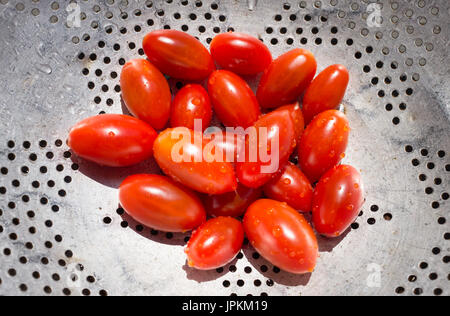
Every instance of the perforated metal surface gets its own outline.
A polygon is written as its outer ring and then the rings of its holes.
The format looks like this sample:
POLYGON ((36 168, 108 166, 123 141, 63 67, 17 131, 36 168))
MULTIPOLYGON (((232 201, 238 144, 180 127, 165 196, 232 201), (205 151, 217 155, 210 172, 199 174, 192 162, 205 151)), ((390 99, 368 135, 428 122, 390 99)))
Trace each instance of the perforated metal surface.
MULTIPOLYGON (((111 0, 95 1, 50 1, 38 0, 0 0, 0 117, 2 124, 0 137, 0 295, 26 294, 49 295, 122 295, 140 294, 209 295, 336 295, 340 294, 417 295, 450 295, 449 238, 450 107, 448 42, 449 38, 450 3, 446 0, 380 1, 381 11, 368 0, 278 1, 111 0), (80 119, 103 112, 122 113, 118 75, 125 61, 142 55, 141 40, 146 32, 164 27, 185 30, 207 44, 215 34, 231 29, 257 35, 267 43, 275 56, 294 47, 304 47, 314 52, 322 69, 333 63, 348 65, 352 78, 344 103, 353 130, 346 162, 361 168, 367 191, 367 201, 357 222, 346 236, 337 240, 320 239, 321 257, 313 275, 296 276, 281 272, 256 254, 248 245, 236 261, 219 271, 197 272, 186 267, 183 249, 187 235, 166 234, 141 227, 118 209, 117 186, 126 175, 157 170, 154 161, 127 170, 102 169, 71 156, 65 143, 69 128, 80 119)), ((174 93, 181 84, 172 81, 174 93)))

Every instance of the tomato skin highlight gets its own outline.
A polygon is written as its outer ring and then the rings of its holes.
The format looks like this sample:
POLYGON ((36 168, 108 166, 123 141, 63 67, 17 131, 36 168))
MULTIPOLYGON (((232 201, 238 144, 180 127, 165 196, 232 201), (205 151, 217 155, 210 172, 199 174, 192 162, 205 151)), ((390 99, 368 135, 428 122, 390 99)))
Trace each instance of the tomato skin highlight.
POLYGON ((149 125, 133 117, 124 115, 114 114, 105 114, 88 118, 76 124, 71 130, 68 137, 68 145, 76 155, 100 165, 112 167, 124 167, 136 164, 153 157, 153 145, 157 135, 156 131, 149 125))
POLYGON ((193 233, 185 250, 188 258, 188 266, 201 270, 209 270, 221 267, 232 261, 240 251, 244 240, 244 230, 240 221, 230 217, 219 217, 209 220, 196 230, 193 233))
POLYGON ((264 186, 264 193, 268 198, 282 202, 286 202, 290 206, 299 211, 306 213, 312 211, 313 188, 307 177, 302 173, 300 169, 291 163, 288 163, 279 175, 264 186))
POLYGON ((153 64, 163 73, 171 77, 184 80, 199 81, 206 79, 215 69, 214 62, 209 52, 202 43, 192 36, 180 31, 174 30, 159 30, 148 33, 143 40, 143 48, 149 60, 153 64))
POLYGON ((255 95, 247 83, 242 78, 231 72, 224 70, 220 70, 213 72, 208 81, 208 89, 215 112, 220 121, 227 127, 241 127, 246 128, 253 125, 258 119, 261 113, 259 105, 255 95))
POLYGON ((264 73, 259 85, 257 93, 257 98, 262 108, 274 108, 296 102, 309 85, 313 79, 317 69, 317 63, 313 54, 307 50, 301 49, 295 49, 275 59, 264 73))
POLYGON ((260 188, 256 189, 248 188, 239 183, 237 190, 235 192, 231 192, 221 195, 213 195, 207 196, 203 198, 203 202, 208 214, 216 217, 223 216, 238 217, 244 214, 248 207, 254 202, 262 196, 262 189, 260 188))
POLYGON ((172 129, 168 129, 161 133, 155 141, 154 146, 154 156, 158 164, 165 173, 176 181, 198 192, 209 194, 220 194, 235 191, 237 187, 237 183, 233 166, 228 162, 207 162, 203 154, 205 147, 209 140, 203 139, 201 134, 197 135, 202 141, 201 145, 195 142, 195 135, 194 131, 184 128, 176 128, 172 129), (188 161, 177 162, 172 155, 172 150, 178 154, 176 147, 179 143, 183 144, 186 132, 189 139, 186 140, 188 150, 183 151, 188 157, 188 161), (202 161, 196 162, 194 158, 198 154, 202 161))
POLYGON ((314 226, 318 233, 330 238, 337 237, 343 234, 357 218, 364 203, 364 188, 360 173, 353 167, 346 165, 339 165, 331 169, 321 178, 316 187, 313 200, 313 220, 314 226))
POLYGON ((171 116, 171 127, 186 127, 193 130, 195 126, 194 123, 195 119, 200 119, 202 122, 202 129, 203 131, 210 126, 210 124, 212 117, 212 108, 209 96, 206 90, 201 85, 195 84, 189 84, 182 88, 176 95, 172 103, 171 116))
POLYGON ((349 82, 349 73, 345 66, 341 65, 332 65, 321 72, 312 82, 306 91, 303 100, 303 112, 306 123, 309 124, 316 115, 322 112, 338 108, 339 105, 343 99, 349 82))
POLYGON ((171 103, 172 98, 169 86, 167 81, 161 72, 149 62, 143 59, 134 59, 129 62, 123 67, 120 79, 120 83, 123 99, 128 109, 133 115, 149 124, 158 131, 165 127, 169 119, 171 103))
POLYGON ((245 215, 243 223, 245 232, 252 246, 267 260, 281 269, 296 274, 302 274, 312 272, 315 268, 318 255, 318 245, 316 237, 312 228, 303 216, 285 203, 267 199, 257 201, 250 206, 245 215))
POLYGON ((240 183, 250 188, 257 188, 262 186, 268 182, 278 171, 278 170, 286 165, 290 156, 296 147, 294 123, 290 111, 275 111, 261 117, 254 125, 258 134, 257 140, 247 136, 244 146, 245 148, 245 157, 240 159, 245 160, 236 162, 236 172, 240 183), (268 156, 271 148, 271 141, 278 139, 279 143, 279 153, 278 157, 272 156, 268 163, 261 160, 260 150, 267 150, 268 156), (263 146, 260 134, 261 129, 266 129, 268 134, 267 147, 263 146), (250 161, 252 148, 258 149, 257 157, 257 161, 250 161), (272 172, 263 171, 262 167, 266 168, 278 164, 278 168, 272 172))
POLYGON ((206 221, 206 213, 200 199, 191 191, 177 183, 167 177, 156 175, 141 174, 128 177, 121 185, 119 191, 119 196, 120 204, 129 215, 137 221, 148 227, 167 232, 185 232, 196 228, 206 221))
POLYGON ((247 34, 234 32, 230 32, 217 35, 211 43, 210 50, 214 60, 224 69, 228 70, 240 75, 255 75, 262 72, 269 67, 272 61, 272 56, 270 50, 258 39, 247 34))
POLYGON ((345 151, 347 147, 350 130, 349 123, 346 117, 342 112, 335 110, 330 110, 321 113, 315 117, 313 121, 309 124, 304 133, 298 148, 299 162, 301 169, 313 184, 319 180, 322 175, 334 166, 338 164, 345 156, 345 151))
POLYGON ((299 144, 305 128, 305 124, 303 115, 302 110, 299 103, 297 101, 297 103, 290 105, 283 106, 273 111, 274 112, 289 111, 290 114, 294 123, 295 137, 297 146, 299 144))

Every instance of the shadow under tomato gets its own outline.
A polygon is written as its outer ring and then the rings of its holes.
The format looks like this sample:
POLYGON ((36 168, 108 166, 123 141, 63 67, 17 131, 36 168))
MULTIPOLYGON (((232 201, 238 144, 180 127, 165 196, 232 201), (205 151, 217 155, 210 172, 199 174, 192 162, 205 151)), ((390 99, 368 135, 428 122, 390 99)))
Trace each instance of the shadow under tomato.
POLYGON ((334 249, 336 247, 342 242, 351 231, 353 229, 349 228, 340 236, 335 238, 328 238, 323 236, 317 235, 317 238, 319 246, 319 252, 332 252, 334 249))
POLYGON ((162 244, 176 246, 185 246, 190 236, 190 232, 186 233, 169 233, 155 230, 145 226, 135 220, 125 212, 121 215, 122 221, 122 225, 125 225, 141 236, 155 242, 162 244))
POLYGON ((289 273, 281 270, 259 255, 253 247, 246 245, 243 249, 244 254, 251 265, 259 272, 265 277, 267 278, 266 283, 269 287, 275 284, 279 284, 289 286, 306 286, 309 282, 312 275, 311 273, 300 275, 289 273))
POLYGON ((152 158, 134 166, 117 168, 101 166, 93 162, 88 161, 77 156, 72 151, 71 161, 78 166, 78 171, 87 177, 105 186, 118 189, 123 181, 129 176, 139 174, 161 174, 161 171, 153 157, 152 158))
POLYGON ((198 270, 194 268, 188 267, 187 263, 183 266, 183 270, 185 271, 187 279, 195 281, 200 283, 204 282, 213 281, 217 279, 222 277, 230 272, 231 267, 235 267, 237 262, 240 259, 236 258, 226 265, 218 269, 208 270, 198 270))

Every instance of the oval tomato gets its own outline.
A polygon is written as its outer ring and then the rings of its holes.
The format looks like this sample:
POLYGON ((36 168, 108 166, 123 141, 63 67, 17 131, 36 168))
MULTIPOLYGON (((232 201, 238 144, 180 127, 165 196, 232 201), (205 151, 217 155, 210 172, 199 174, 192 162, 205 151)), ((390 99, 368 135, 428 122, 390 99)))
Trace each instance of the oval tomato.
POLYGON ((312 183, 316 182, 323 174, 341 161, 345 156, 345 151, 347 147, 350 129, 348 120, 344 114, 336 110, 331 110, 318 114, 306 129, 303 135, 298 149, 300 166, 302 170, 312 183))
POLYGON ((159 135, 154 144, 154 155, 158 164, 164 172, 175 180, 196 191, 208 194, 221 194, 234 191, 237 187, 237 182, 232 164, 228 162, 221 162, 209 156, 210 151, 206 147, 210 140, 204 139, 202 133, 196 133, 186 128, 175 128, 166 130, 159 135))
POLYGON ((211 43, 210 49, 214 60, 216 61, 218 65, 225 69, 241 75, 255 75, 266 70, 272 61, 272 56, 270 50, 258 39, 252 36, 242 33, 229 32, 217 35, 211 43))
POLYGON ((210 146, 214 146, 213 154, 217 157, 217 160, 225 161, 233 164, 237 162, 240 155, 242 155, 243 145, 245 141, 245 136, 234 132, 220 131, 213 129, 207 129, 205 132, 205 137, 210 143, 207 144, 214 143, 210 146))
POLYGON ((183 232, 191 230, 203 224, 206 220, 206 213, 200 200, 194 193, 178 184, 166 177, 158 175, 149 175, 143 174, 128 177, 121 185, 119 191, 119 196, 120 204, 124 209, 132 218, 146 226, 159 230, 169 232, 183 232))
POLYGON ((264 192, 267 197, 271 199, 287 203, 292 207, 302 212, 310 212, 312 208, 313 188, 307 177, 302 173, 300 169, 291 163, 288 163, 280 175, 273 179, 264 186, 264 192))
POLYGON ((214 72, 210 77, 208 83, 208 89, 215 112, 220 121, 226 126, 231 127, 241 127, 246 128, 254 124, 260 115, 260 109, 256 98, 252 90, 244 80, 231 72, 224 70, 220 70, 214 72))
POLYGON ((188 266, 202 270, 209 270, 221 267, 232 261, 240 251, 244 240, 244 231, 241 222, 230 217, 218 217, 208 221, 194 231, 185 250, 188 258, 188 266))
POLYGON ((76 155, 104 166, 117 167, 123 167, 137 164, 152 157, 153 155, 153 145, 157 135, 156 131, 150 126, 144 122, 130 116, 114 114, 105 114, 86 119, 75 125, 70 131, 68 139, 68 145, 76 155))
POLYGON ((244 213, 251 204, 261 197, 262 193, 262 189, 256 189, 248 188, 239 183, 237 190, 235 192, 231 192, 221 195, 216 195, 206 196, 203 200, 203 202, 208 214, 215 217, 222 216, 238 217, 244 214, 244 213))
POLYGON ((301 107, 300 109, 300 104, 297 102, 296 104, 283 106, 274 111, 275 112, 288 110, 291 115, 292 119, 294 123, 294 127, 296 136, 295 137, 297 146, 299 144, 305 128, 304 118, 303 115, 301 107))
POLYGON ((212 109, 210 99, 208 93, 201 85, 193 84, 189 84, 182 88, 175 97, 172 104, 171 117, 171 127, 186 127, 193 130, 194 128, 194 121, 197 119, 202 121, 202 131, 209 127, 212 117, 212 109))
POLYGON ((252 246, 266 259, 276 266, 285 271, 297 274, 301 274, 312 272, 315 267, 318 255, 318 244, 313 230, 304 217, 285 203, 272 200, 258 200, 250 206, 245 215, 243 223, 245 232, 252 246))
POLYGON ((316 187, 313 200, 313 223, 318 233, 328 237, 336 237, 344 233, 357 218, 364 202, 364 192, 363 185, 360 174, 355 168, 347 165, 336 166, 330 170, 321 178, 316 187))
POLYGON ((162 72, 168 76, 180 79, 198 81, 205 79, 215 70, 214 62, 209 52, 202 43, 192 36, 180 31, 174 30, 159 30, 151 32, 144 37, 143 44, 143 48, 149 60, 162 72))
POLYGON ((165 127, 169 119, 171 102, 172 97, 167 81, 161 72, 149 62, 143 59, 136 59, 130 61, 123 67, 120 79, 120 83, 123 99, 127 107, 132 114, 138 118, 146 122, 156 129, 159 130, 165 127))
POLYGON ((332 65, 320 73, 312 82, 306 91, 303 100, 303 111, 306 123, 310 123, 313 118, 318 114, 327 110, 336 109, 343 99, 349 82, 349 71, 342 65, 332 65))
POLYGON ((317 63, 313 54, 307 50, 301 49, 294 49, 273 61, 262 77, 257 92, 257 98, 262 108, 273 108, 296 102, 314 78, 317 68, 317 63))
POLYGON ((251 188, 256 188, 261 186, 268 182, 288 161, 290 156, 296 147, 294 123, 290 111, 275 111, 260 118, 254 125, 254 130, 256 137, 251 137, 251 134, 247 134, 244 146, 245 152, 245 157, 240 157, 236 165, 236 171, 239 181, 244 185, 251 188))

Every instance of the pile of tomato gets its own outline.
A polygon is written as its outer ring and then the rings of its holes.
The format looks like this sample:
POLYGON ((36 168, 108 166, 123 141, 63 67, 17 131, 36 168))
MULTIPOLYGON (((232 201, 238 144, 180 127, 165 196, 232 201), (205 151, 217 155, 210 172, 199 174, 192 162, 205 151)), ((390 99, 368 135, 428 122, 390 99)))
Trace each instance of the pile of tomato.
MULTIPOLYGON (((132 218, 151 228, 168 232, 193 232, 185 250, 189 266, 203 270, 214 269, 225 265, 234 259, 241 249, 245 238, 266 259, 283 270, 298 274, 313 272, 318 256, 318 243, 315 233, 331 238, 342 235, 356 219, 364 202, 363 187, 360 174, 354 167, 339 164, 345 156, 350 130, 349 123, 345 114, 337 110, 344 96, 349 80, 348 70, 342 65, 330 66, 316 76, 317 64, 312 52, 302 49, 294 49, 273 60, 269 49, 258 39, 242 33, 221 34, 214 38, 209 51, 195 38, 183 32, 172 30, 153 31, 144 37, 143 47, 148 59, 131 60, 123 68, 120 80, 123 100, 132 115, 106 114, 85 119, 72 128, 67 143, 75 154, 102 166, 124 167, 136 164, 153 157, 165 175, 143 174, 130 176, 121 185, 119 191, 120 204, 132 218), (271 163, 259 155, 256 160, 211 161, 206 159, 194 160, 210 141, 203 132, 209 128, 214 114, 225 127, 254 127, 257 131, 264 128, 268 130, 268 144, 275 136, 279 141, 278 169, 270 173, 260 171, 271 163), (192 141, 188 148, 183 148, 183 155, 194 159, 177 161, 172 156, 182 134, 187 132, 192 141), (187 84, 172 98, 167 77, 183 81, 187 84), (262 74, 256 95, 245 80, 262 74), (201 131, 194 131, 195 121, 201 119, 201 131), (200 136, 200 144, 194 140, 200 136)), ((219 143, 226 153, 248 153, 251 147, 246 135, 243 139, 238 134, 219 143)))

